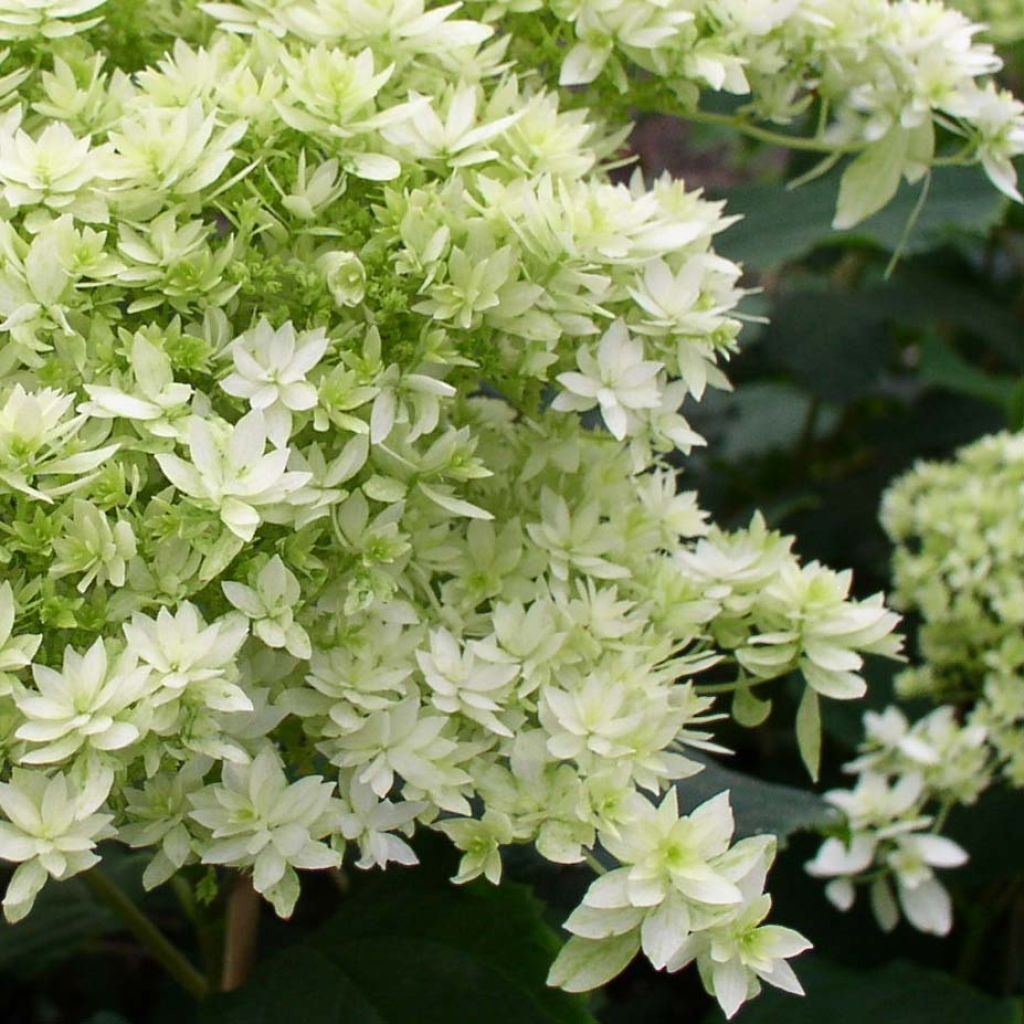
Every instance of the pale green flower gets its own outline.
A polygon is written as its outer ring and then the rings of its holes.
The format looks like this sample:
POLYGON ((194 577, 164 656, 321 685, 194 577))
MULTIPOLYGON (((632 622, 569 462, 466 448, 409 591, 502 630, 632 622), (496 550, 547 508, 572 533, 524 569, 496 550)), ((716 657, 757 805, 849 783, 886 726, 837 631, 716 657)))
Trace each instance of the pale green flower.
POLYGON ((0 483, 48 503, 58 496, 86 485, 90 476, 119 449, 119 443, 93 448, 87 438, 97 436, 94 431, 84 430, 89 419, 86 414, 70 415, 75 397, 50 388, 29 392, 16 383, 0 410, 0 483), (62 483, 49 478, 62 476, 72 478, 62 483))
POLYGON ((91 150, 89 138, 77 139, 64 123, 49 124, 35 140, 20 129, 7 136, 1 135, 3 154, 0 158, 0 183, 3 197, 11 207, 42 205, 58 214, 69 213, 79 220, 104 222, 108 219, 107 204, 101 188, 103 180, 116 177, 111 168, 109 146, 91 150), (98 191, 94 182, 101 183, 98 191))
POLYGON ((348 787, 348 809, 341 811, 339 819, 341 835, 347 840, 357 842, 361 855, 356 864, 359 868, 386 867, 389 862, 408 865, 419 863, 416 854, 400 834, 411 835, 416 817, 428 808, 427 802, 404 802, 394 803, 389 800, 379 800, 370 786, 352 779, 348 787))
POLYGON ((324 276, 328 288, 336 304, 341 307, 358 305, 364 299, 366 287, 366 270, 356 254, 348 251, 330 250, 317 258, 316 265, 324 276))
POLYGON ((164 352, 140 332, 132 338, 130 360, 132 379, 124 382, 121 388, 110 385, 88 384, 86 389, 91 401, 82 405, 81 410, 94 418, 123 418, 145 424, 145 429, 157 437, 177 437, 177 428, 174 421, 187 414, 187 404, 193 393, 192 386, 175 382, 170 362, 164 352))
POLYGON ((128 650, 150 669, 151 707, 158 707, 184 696, 202 706, 224 712, 251 711, 254 705, 237 682, 237 655, 248 634, 248 626, 240 615, 228 615, 209 624, 205 623, 194 605, 185 601, 173 613, 162 607, 154 619, 137 612, 122 627, 128 650))
POLYGON ((284 648, 295 657, 305 659, 310 657, 311 645, 307 632, 293 619, 301 593, 299 581, 278 556, 274 556, 263 567, 257 575, 254 589, 233 581, 227 581, 222 584, 223 592, 232 605, 252 621, 253 633, 271 648, 284 648))
POLYGON ((142 789, 126 789, 128 823, 119 826, 118 837, 133 847, 158 846, 157 851, 143 873, 143 884, 149 890, 164 883, 186 864, 196 859, 192 838, 186 819, 191 809, 189 796, 202 788, 204 778, 212 766, 212 758, 195 757, 173 772, 161 773, 146 781, 142 789))
POLYGON ((106 0, 4 0, 0 5, 0 39, 11 40, 32 39, 38 37, 45 39, 59 39, 90 28, 101 20, 100 16, 79 18, 101 6, 106 0))
POLYGON ((290 321, 275 331, 264 318, 254 329, 234 341, 231 347, 234 370, 220 385, 231 396, 248 399, 251 409, 262 412, 269 439, 278 449, 286 446, 292 431, 293 413, 311 410, 317 403, 317 389, 305 379, 307 375, 323 357, 329 342, 323 329, 296 333, 290 321))
POLYGON ((662 366, 660 362, 643 360, 644 350, 642 342, 631 338, 624 322, 617 321, 604 334, 595 352, 582 347, 576 352, 580 372, 561 373, 557 379, 564 389, 556 398, 552 407, 559 410, 585 411, 598 406, 605 424, 616 439, 622 440, 629 431, 629 413, 634 410, 655 408, 661 403, 657 379, 662 366))
POLYGON ((54 553, 58 556, 49 570, 53 577, 82 574, 76 588, 82 593, 97 583, 109 582, 113 587, 122 587, 126 582, 128 561, 136 555, 137 543, 131 524, 119 518, 112 526, 106 515, 92 503, 75 498, 70 504, 70 518, 64 522, 61 534, 53 540, 54 553))
POLYGON ((23 720, 13 734, 28 745, 18 759, 24 764, 50 764, 66 762, 82 751, 117 752, 140 740, 148 730, 151 712, 145 701, 153 689, 149 665, 139 664, 135 655, 127 650, 116 656, 109 651, 102 638, 98 638, 83 655, 69 647, 65 649, 61 671, 38 664, 31 665, 35 689, 21 688, 12 695, 23 720))
POLYGON ((196 502, 216 510, 229 530, 243 541, 251 541, 261 521, 259 507, 283 501, 310 480, 310 473, 286 471, 289 451, 281 448, 266 453, 268 430, 262 411, 256 409, 238 421, 226 436, 217 437, 209 425, 196 417, 191 420, 189 446, 192 463, 174 454, 158 454, 156 458, 161 470, 174 486, 196 502))
POLYGON ((98 864, 100 858, 94 851, 97 842, 114 834, 112 814, 97 812, 109 794, 113 779, 109 772, 91 771, 83 783, 60 772, 48 777, 44 772, 14 768, 9 781, 0 783, 0 808, 8 820, 0 822, 0 858, 19 865, 9 882, 3 904, 5 917, 12 923, 19 921, 31 911, 35 898, 49 876, 60 881, 98 864))
POLYGON ((494 885, 500 884, 502 873, 500 847, 511 843, 515 837, 515 830, 508 816, 499 811, 487 810, 480 820, 470 818, 445 820, 434 827, 448 836, 463 854, 457 874, 453 880, 459 884, 483 876, 494 885))
POLYGON ((10 692, 10 688, 13 682, 13 674, 29 666, 36 654, 42 642, 42 636, 38 634, 13 634, 19 610, 12 587, 8 580, 0 583, 0 691, 10 692))
POLYGON ((267 745, 249 765, 224 765, 221 782, 190 793, 191 818, 210 831, 210 839, 201 843, 204 862, 252 868, 253 887, 272 901, 279 916, 289 917, 300 893, 296 869, 320 869, 337 867, 341 857, 321 840, 339 829, 339 810, 333 784, 311 775, 289 785, 276 752, 267 745))
POLYGON ((489 661, 480 647, 472 645, 462 648, 449 631, 442 629, 430 633, 430 651, 416 651, 417 662, 432 693, 431 703, 446 714, 461 714, 500 736, 512 737, 513 733, 501 719, 504 699, 509 695, 518 673, 518 666, 505 660, 489 661))

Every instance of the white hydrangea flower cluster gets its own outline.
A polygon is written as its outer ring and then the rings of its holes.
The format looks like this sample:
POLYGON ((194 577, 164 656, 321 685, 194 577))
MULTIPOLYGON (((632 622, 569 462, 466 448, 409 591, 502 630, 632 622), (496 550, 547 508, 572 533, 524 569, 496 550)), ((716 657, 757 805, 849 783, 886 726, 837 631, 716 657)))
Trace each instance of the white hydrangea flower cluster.
POLYGON ((786 961, 805 946, 791 931, 764 924, 769 841, 737 842, 725 796, 680 817, 673 787, 700 769, 685 748, 712 746, 717 693, 735 694, 733 713, 751 724, 765 705, 752 690, 796 670, 808 681, 800 732, 811 749, 819 697, 857 697, 863 654, 897 655, 896 618, 878 599, 851 599, 849 575, 803 564, 760 518, 732 533, 713 528, 662 453, 702 443, 679 412, 685 400, 726 384, 721 367, 736 345, 739 268, 714 254, 712 240, 729 218, 679 181, 612 183, 605 173, 623 137, 574 110, 509 57, 508 37, 458 8, 395 0, 180 5, 158 0, 123 20, 120 3, 7 2, 0 12, 9 39, 0 117, 0 563, 0 715, 3 721, 0 857, 19 865, 3 906, 11 921, 25 916, 42 884, 91 868, 105 838, 152 850, 147 886, 196 863, 241 869, 283 916, 296 905, 300 871, 337 867, 352 848, 362 868, 416 860, 409 841, 419 827, 445 832, 463 853, 458 879, 501 878, 501 847, 526 842, 557 864, 608 855, 620 863, 588 892, 551 980, 577 990, 605 981, 641 949, 660 968, 693 962, 729 1014, 763 982, 799 989, 786 961))
POLYGON ((547 40, 548 54, 562 85, 606 84, 624 95, 637 92, 636 68, 651 75, 661 91, 650 95, 654 106, 747 129, 756 137, 780 139, 759 123, 793 124, 813 109, 814 135, 788 138, 794 146, 826 152, 825 167, 833 166, 840 153, 858 154, 843 178, 835 226, 848 227, 879 209, 894 194, 902 177, 913 183, 924 177, 936 154, 937 129, 956 138, 955 162, 979 162, 997 188, 1019 201, 1012 159, 1024 152, 1024 106, 989 79, 1002 65, 990 43, 974 40, 982 26, 935 0, 555 0, 471 0, 488 19, 518 18, 514 31, 527 35, 531 46, 547 40), (722 91, 746 99, 733 117, 698 110, 701 92, 722 91), (666 102, 666 87, 675 95, 675 107, 666 102))
POLYGON ((826 892, 844 910, 853 903, 856 883, 870 881, 871 904, 882 927, 895 927, 901 906, 909 922, 921 930, 944 935, 952 924, 949 898, 931 868, 956 866, 966 861, 966 852, 937 834, 953 805, 970 805, 996 780, 1017 788, 1024 786, 1024 573, 1024 549, 1016 525, 1024 509, 1024 435, 1004 433, 984 438, 960 450, 952 461, 920 463, 886 492, 881 519, 894 544, 894 603, 920 617, 916 643, 922 662, 899 673, 896 688, 904 697, 928 697, 939 706, 913 724, 894 706, 865 716, 865 737, 860 756, 846 767, 859 777, 853 790, 827 794, 848 819, 842 835, 829 837, 807 869, 814 875, 833 878, 826 892))

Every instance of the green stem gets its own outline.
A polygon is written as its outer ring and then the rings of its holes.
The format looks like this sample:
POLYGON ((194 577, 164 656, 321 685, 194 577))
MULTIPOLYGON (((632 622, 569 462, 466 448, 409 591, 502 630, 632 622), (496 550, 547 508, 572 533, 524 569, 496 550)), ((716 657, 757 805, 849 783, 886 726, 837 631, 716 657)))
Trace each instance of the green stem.
POLYGON ((203 1000, 208 994, 208 986, 203 976, 191 963, 163 934, 126 894, 105 874, 97 867, 80 876, 94 895, 111 909, 122 921, 126 927, 145 947, 175 981, 197 1000, 203 1000))
POLYGON ((193 888, 181 874, 175 874, 169 881, 183 911, 193 926, 204 966, 208 986, 211 990, 218 982, 221 966, 221 954, 219 938, 216 928, 212 924, 207 908, 201 907, 196 900, 193 888))
POLYGON ((866 143, 833 144, 820 139, 787 134, 762 127, 751 122, 740 116, 701 110, 683 111, 682 116, 689 121, 731 128, 760 141, 773 145, 796 150, 826 153, 852 153, 865 148, 866 143))
POLYGON ((607 873, 607 868, 598 861, 591 852, 585 852, 584 857, 587 864, 599 875, 603 875, 607 873))
POLYGON ((777 676, 768 678, 753 678, 745 677, 728 683, 696 685, 693 690, 697 695, 704 696, 708 695, 730 693, 742 688, 751 688, 767 684, 780 678, 777 676))
POLYGON ((955 805, 956 801, 951 798, 946 798, 942 803, 934 818, 931 830, 934 834, 940 832, 943 828, 950 813, 955 805))

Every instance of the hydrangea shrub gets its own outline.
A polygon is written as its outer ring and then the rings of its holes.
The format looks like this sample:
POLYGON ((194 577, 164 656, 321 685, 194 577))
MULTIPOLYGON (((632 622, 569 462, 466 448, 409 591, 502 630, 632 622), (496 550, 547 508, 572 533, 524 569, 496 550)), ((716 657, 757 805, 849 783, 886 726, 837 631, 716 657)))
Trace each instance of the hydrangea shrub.
POLYGON ((893 603, 919 617, 916 644, 922 663, 903 669, 895 679, 899 696, 932 700, 937 707, 912 723, 896 705, 865 715, 865 736, 859 756, 846 767, 857 778, 853 789, 831 791, 827 797, 845 816, 840 833, 827 838, 807 870, 829 880, 825 892, 841 910, 852 906, 858 886, 867 886, 872 907, 881 927, 891 931, 903 914, 916 929, 943 935, 952 927, 952 902, 933 869, 959 866, 967 860, 966 851, 939 833, 953 806, 974 804, 988 787, 999 781, 1017 790, 1024 786, 1024 698, 1020 677, 1024 660, 1024 581, 1019 524, 1024 483, 1024 435, 1004 433, 986 437, 963 448, 949 462, 922 462, 888 489, 882 506, 882 523, 895 546, 893 603))
POLYGON ((103 839, 150 851, 148 887, 195 863, 241 870, 284 917, 296 906, 302 871, 414 863, 410 838, 421 828, 445 833, 463 855, 457 879, 501 879, 503 847, 527 843, 556 864, 589 861, 602 872, 565 925, 570 933, 549 980, 574 992, 602 985, 641 951, 659 969, 696 963, 706 988, 730 1015, 764 983, 800 991, 788 960, 807 946, 797 933, 765 922, 772 837, 734 838, 727 794, 680 816, 675 786, 701 769, 690 748, 716 749, 712 722, 726 714, 754 726, 770 706, 754 689, 797 670, 806 682, 795 731, 807 764, 817 770, 819 699, 861 696, 863 655, 897 656, 896 619, 880 598, 852 599, 850 575, 801 561, 760 517, 735 532, 714 527, 667 457, 703 443, 680 410, 726 380, 722 367, 736 347, 741 270, 712 249, 730 218, 679 180, 612 179, 626 130, 587 109, 634 82, 698 118, 701 89, 751 97, 730 124, 776 137, 751 119, 792 120, 815 107, 818 131, 787 140, 852 160, 844 174, 837 222, 852 223, 885 203, 903 177, 918 181, 935 161, 980 161, 998 186, 1015 195, 1010 158, 1024 147, 1022 107, 984 78, 998 63, 965 19, 932 2, 598 0, 427 5, 417 0, 248 0, 244 4, 113 0, 11 0, 0 5, 0 202, 0 714, 4 718, 0 857, 17 865, 2 904, 9 921, 24 918, 43 885, 94 868, 103 839))

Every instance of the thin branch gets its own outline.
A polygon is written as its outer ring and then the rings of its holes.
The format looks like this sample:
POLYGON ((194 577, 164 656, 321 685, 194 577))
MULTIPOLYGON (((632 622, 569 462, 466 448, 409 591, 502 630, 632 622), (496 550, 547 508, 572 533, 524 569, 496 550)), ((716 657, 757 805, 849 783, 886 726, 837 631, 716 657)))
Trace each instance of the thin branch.
POLYGON ((765 143, 790 149, 830 154, 855 153, 865 148, 866 143, 835 144, 818 138, 811 138, 774 131, 755 124, 740 116, 701 110, 681 111, 681 116, 687 121, 727 127, 765 143))
POLYGON ((121 919, 125 926, 176 982, 197 1000, 203 1000, 208 994, 208 986, 201 972, 163 934, 113 880, 98 868, 94 868, 80 876, 95 896, 104 903, 121 919))

